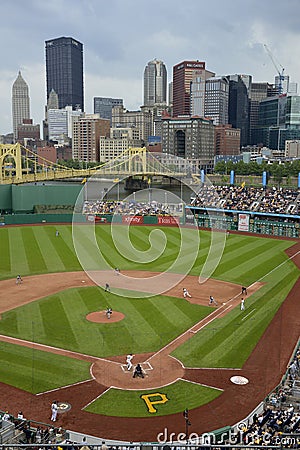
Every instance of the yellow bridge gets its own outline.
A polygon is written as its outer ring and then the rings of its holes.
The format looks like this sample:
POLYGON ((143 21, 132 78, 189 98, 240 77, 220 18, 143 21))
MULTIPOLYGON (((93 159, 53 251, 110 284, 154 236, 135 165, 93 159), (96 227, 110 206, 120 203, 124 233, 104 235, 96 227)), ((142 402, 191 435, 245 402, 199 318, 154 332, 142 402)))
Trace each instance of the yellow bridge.
POLYGON ((28 149, 18 143, 16 144, 0 144, 0 184, 17 184, 51 180, 59 180, 71 178, 85 178, 93 176, 98 178, 107 177, 119 178, 123 179, 132 176, 141 176, 148 177, 157 176, 175 178, 193 178, 194 182, 199 182, 198 176, 192 174, 192 170, 189 163, 181 158, 176 157, 172 155, 158 154, 153 155, 144 148, 130 148, 122 153, 115 159, 106 163, 93 168, 83 169, 72 169, 56 163, 51 162, 28 149))

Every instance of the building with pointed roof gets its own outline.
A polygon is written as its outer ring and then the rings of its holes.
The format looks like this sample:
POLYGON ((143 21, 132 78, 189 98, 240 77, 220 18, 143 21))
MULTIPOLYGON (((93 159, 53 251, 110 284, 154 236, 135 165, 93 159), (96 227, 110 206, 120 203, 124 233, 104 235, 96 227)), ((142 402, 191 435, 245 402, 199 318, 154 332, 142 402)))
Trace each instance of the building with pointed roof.
POLYGON ((12 87, 12 113, 13 127, 14 141, 16 142, 18 138, 18 126, 22 125, 24 120, 30 119, 30 106, 29 89, 27 84, 23 78, 20 70, 18 75, 12 87))

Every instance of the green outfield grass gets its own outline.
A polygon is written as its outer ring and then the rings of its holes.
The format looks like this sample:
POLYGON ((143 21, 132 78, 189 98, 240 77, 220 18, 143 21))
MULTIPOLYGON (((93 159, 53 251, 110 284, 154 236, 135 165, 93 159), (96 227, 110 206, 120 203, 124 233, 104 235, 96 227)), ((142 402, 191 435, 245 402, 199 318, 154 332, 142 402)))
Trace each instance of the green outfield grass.
MULTIPOLYGON (((116 389, 110 389, 84 409, 88 412, 118 417, 137 417, 162 416, 182 412, 187 408, 191 410, 210 402, 222 394, 221 390, 211 388, 183 380, 179 380, 171 385, 156 389, 129 391, 123 391, 116 389), (167 401, 164 403, 152 405, 156 412, 150 413, 146 403, 140 396, 147 394, 157 394, 157 393, 166 395, 167 401)), ((162 401, 162 397, 158 395, 150 397, 150 401, 162 401)))
MULTIPOLYGON (((129 352, 140 353, 156 351, 205 316, 211 309, 166 296, 152 296, 148 298, 131 298, 130 291, 122 291, 122 296, 106 293, 99 287, 71 289, 4 313, 0 322, 0 333, 96 356, 122 355, 129 352), (97 324, 86 321, 85 316, 90 312, 108 307, 125 314, 124 321, 108 324, 97 324)), ((293 245, 292 241, 232 234, 226 243, 222 257, 213 274, 214 278, 248 286, 257 281, 263 282, 264 286, 246 301, 246 310, 242 313, 237 306, 226 316, 213 322, 177 349, 173 354, 188 367, 241 367, 248 357, 264 331, 299 276, 299 270, 287 257, 284 250, 293 245)), ((56 226, 44 226, 0 228, 0 279, 14 278, 18 273, 23 276, 44 273, 82 270, 73 245, 71 226, 62 225, 56 226), (59 237, 54 236, 57 228, 60 233, 59 237)), ((96 238, 105 260, 113 267, 119 267, 124 270, 172 271, 171 262, 180 255, 176 270, 184 273, 190 253, 197 250, 197 230, 184 230, 186 243, 184 254, 180 254, 181 231, 176 228, 163 228, 163 234, 152 227, 130 227, 131 247, 127 245, 123 226, 115 226, 112 238, 110 226, 96 226, 96 238), (155 254, 155 260, 150 259, 155 254)), ((0 342, 0 351, 4 361, 8 361, 0 376, 1 381, 34 393, 78 382, 89 378, 88 364, 65 357, 64 368, 54 382, 48 379, 53 367, 57 368, 61 357, 0 342)), ((111 390, 88 408, 102 413, 124 416, 129 415, 127 404, 132 395, 142 403, 138 393, 111 390), (118 397, 124 406, 113 414, 111 410, 118 397)), ((89 268, 99 269, 99 253, 87 226, 81 225, 76 228, 81 250, 88 258, 89 268)), ((200 230, 200 244, 196 259, 191 268, 190 274, 199 275, 207 256, 212 238, 209 232, 200 230)), ((199 395, 199 402, 194 406, 191 398, 190 409, 212 400, 212 391, 203 389, 199 395)), ((169 414, 182 410, 183 402, 168 402, 169 414)), ((182 383, 167 387, 180 399, 182 383)), ((219 250, 213 249, 212 257, 217 259, 219 250)), ((190 392, 200 386, 189 385, 190 392)), ((144 414, 139 405, 137 414, 144 414)))
MULTIPOLYGON (((33 226, 0 228, 0 279, 15 277, 19 273, 24 276, 42 273, 81 270, 82 268, 77 258, 72 239, 72 227, 65 225, 56 226, 49 225, 45 226, 33 226), (57 228, 60 233, 59 237, 54 236, 57 228)), ((168 269, 179 252, 181 240, 181 231, 177 228, 164 228, 163 232, 167 236, 166 245, 162 255, 153 261, 143 262, 143 253, 150 248, 149 235, 154 250, 164 243, 160 233, 154 233, 154 227, 130 227, 129 235, 131 239, 133 247, 142 252, 137 260, 131 260, 131 248, 124 243, 124 230, 122 226, 114 226, 114 239, 111 235, 111 230, 109 226, 97 226, 96 231, 96 238, 101 250, 111 267, 120 267, 124 270, 146 270, 163 271, 168 269), (115 245, 116 240, 125 254, 121 255, 115 245)), ((222 259, 212 276, 216 278, 238 283, 249 284, 266 273, 285 259, 284 250, 292 245, 291 241, 271 239, 239 235, 231 235, 226 244, 222 259)), ((90 227, 77 225, 76 234, 89 256, 89 261, 94 269, 99 269, 98 249, 95 249, 95 244, 91 237, 90 227)), ((211 241, 211 233, 204 231, 200 231, 200 246, 196 260, 190 273, 198 276, 206 259, 211 241)), ((189 251, 195 251, 195 234, 199 231, 186 229, 183 236, 186 240, 186 256, 189 256, 189 251)), ((182 270, 186 269, 186 261, 182 261, 182 270)), ((180 269, 180 263, 175 267, 180 269)))

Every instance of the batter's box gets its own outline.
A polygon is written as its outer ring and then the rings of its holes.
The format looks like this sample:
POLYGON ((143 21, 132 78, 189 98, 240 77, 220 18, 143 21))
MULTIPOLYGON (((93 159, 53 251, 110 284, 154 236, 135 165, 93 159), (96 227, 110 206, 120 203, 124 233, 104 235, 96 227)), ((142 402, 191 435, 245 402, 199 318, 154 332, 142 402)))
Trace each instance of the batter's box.
MULTIPOLYGON (((152 370, 153 370, 153 368, 149 362, 145 362, 140 364, 142 368, 143 371, 146 372, 152 370)), ((121 364, 121 368, 124 373, 132 373, 132 370, 128 371, 127 366, 126 364, 121 364)), ((135 366, 133 363, 133 369, 134 371, 135 366)))
POLYGON ((149 362, 147 361, 148 362, 141 363, 141 368, 142 366, 143 371, 147 372, 148 371, 153 370, 153 368, 149 362))

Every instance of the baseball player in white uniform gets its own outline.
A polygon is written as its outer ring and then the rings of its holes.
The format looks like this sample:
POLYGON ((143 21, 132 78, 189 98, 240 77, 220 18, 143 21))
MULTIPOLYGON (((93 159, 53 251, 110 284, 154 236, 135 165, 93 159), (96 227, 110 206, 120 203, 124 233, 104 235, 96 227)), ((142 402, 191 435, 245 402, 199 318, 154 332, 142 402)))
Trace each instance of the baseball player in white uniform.
POLYGON ((185 288, 183 288, 183 294, 184 298, 188 297, 191 298, 191 296, 187 289, 185 288))
POLYGON ((128 354, 126 358, 127 370, 129 371, 131 370, 133 366, 132 362, 133 356, 132 354, 128 354))

